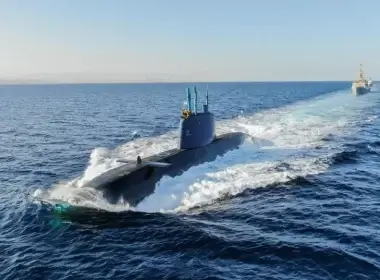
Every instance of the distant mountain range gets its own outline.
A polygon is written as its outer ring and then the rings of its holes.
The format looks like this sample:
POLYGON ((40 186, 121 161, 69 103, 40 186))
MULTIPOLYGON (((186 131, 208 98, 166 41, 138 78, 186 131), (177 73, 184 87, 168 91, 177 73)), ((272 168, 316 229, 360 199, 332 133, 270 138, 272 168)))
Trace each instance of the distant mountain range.
MULTIPOLYGON (((81 84, 90 83, 88 84, 101 83, 178 83, 187 82, 191 83, 196 82, 249 82, 251 81, 241 81, 232 79, 229 81, 221 80, 207 79, 206 75, 201 79, 191 79, 187 77, 197 76, 192 73, 187 75, 185 74, 179 74, 175 75, 167 73, 89 73, 87 74, 83 73, 62 73, 60 74, 42 74, 25 77, 15 78, 11 77, 3 78, 0 77, 0 84, 76 84, 83 83, 81 84), (161 77, 167 77, 165 78, 159 78, 161 77)), ((297 82, 294 80, 277 80, 279 81, 271 80, 257 81, 260 82, 297 82)), ((312 81, 317 82, 318 80, 300 80, 298 81, 310 82, 312 81)), ((329 80, 321 81, 322 82, 326 82, 329 80)), ((252 79, 253 83, 256 80, 252 79)))

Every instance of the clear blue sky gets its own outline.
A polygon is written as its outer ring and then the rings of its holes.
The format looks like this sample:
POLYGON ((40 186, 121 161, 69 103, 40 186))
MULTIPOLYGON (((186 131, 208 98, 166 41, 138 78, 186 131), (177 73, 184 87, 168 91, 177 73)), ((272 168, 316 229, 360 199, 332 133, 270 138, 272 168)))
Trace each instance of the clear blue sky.
POLYGON ((360 63, 364 64, 365 73, 375 79, 380 77, 380 1, 370 0, 353 1, 347 0, 143 0, 0 0, 0 79, 37 79, 69 81, 120 81, 161 79, 165 80, 220 81, 291 80, 350 80, 355 78, 360 63))

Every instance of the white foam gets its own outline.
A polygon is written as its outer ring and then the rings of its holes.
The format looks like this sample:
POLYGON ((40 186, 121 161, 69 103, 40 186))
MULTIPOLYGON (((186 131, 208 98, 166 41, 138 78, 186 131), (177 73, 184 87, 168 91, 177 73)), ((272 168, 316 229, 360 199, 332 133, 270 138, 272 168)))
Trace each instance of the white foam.
POLYGON ((86 188, 77 188, 72 180, 71 182, 61 182, 56 184, 49 189, 45 190, 38 189, 33 193, 33 197, 38 204, 41 201, 51 203, 58 203, 65 202, 73 205, 85 207, 101 209, 109 211, 124 211, 130 208, 129 204, 125 202, 121 199, 115 204, 111 204, 106 201, 103 197, 103 193, 94 189, 86 188))
MULTIPOLYGON (((208 203, 227 194, 235 195, 249 188, 264 187, 274 183, 287 181, 297 176, 304 176, 310 174, 317 174, 326 170, 329 165, 316 160, 320 155, 311 148, 322 145, 327 146, 323 139, 330 135, 339 135, 354 127, 359 115, 367 108, 372 105, 371 98, 379 98, 373 96, 358 98, 352 95, 347 90, 330 94, 281 108, 272 109, 249 116, 240 116, 234 119, 218 122, 216 129, 218 134, 234 131, 243 131, 255 137, 271 141, 273 145, 263 142, 247 143, 238 150, 232 151, 212 162, 193 167, 182 175, 175 178, 164 177, 158 184, 155 193, 143 201, 136 210, 149 212, 162 211, 182 211, 192 207, 208 203), (286 162, 286 168, 275 168, 280 162, 286 162)), ((88 167, 81 177, 66 183, 61 183, 44 193, 44 200, 59 199, 75 204, 86 205, 113 211, 127 210, 129 206, 121 202, 116 205, 110 205, 102 198, 101 193, 83 189, 83 184, 103 172, 121 164, 116 159, 128 159, 135 160, 137 155, 144 157, 159 152, 176 147, 178 139, 176 130, 158 137, 138 138, 123 145, 112 151, 104 148, 96 148, 91 155, 88 167)))

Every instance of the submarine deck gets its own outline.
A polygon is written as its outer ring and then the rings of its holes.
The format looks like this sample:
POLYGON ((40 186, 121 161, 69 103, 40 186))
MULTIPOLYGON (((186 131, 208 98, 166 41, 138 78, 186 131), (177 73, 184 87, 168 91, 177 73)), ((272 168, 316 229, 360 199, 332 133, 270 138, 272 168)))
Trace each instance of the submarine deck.
MULTIPOLYGON (((130 175, 132 173, 149 166, 149 162, 167 163, 171 165, 170 159, 179 154, 185 151, 197 150, 200 148, 188 149, 181 149, 176 148, 167 150, 154 155, 149 156, 141 159, 141 163, 137 163, 137 160, 129 162, 128 161, 120 166, 107 171, 95 178, 85 184, 85 187, 101 188, 120 178, 130 175)), ((231 132, 233 133, 228 133, 215 137, 215 139, 212 143, 208 144, 211 145, 222 140, 227 140, 234 137, 239 136, 244 136, 244 133, 236 132, 231 132)), ((164 166, 158 168, 168 168, 171 166, 164 166)))

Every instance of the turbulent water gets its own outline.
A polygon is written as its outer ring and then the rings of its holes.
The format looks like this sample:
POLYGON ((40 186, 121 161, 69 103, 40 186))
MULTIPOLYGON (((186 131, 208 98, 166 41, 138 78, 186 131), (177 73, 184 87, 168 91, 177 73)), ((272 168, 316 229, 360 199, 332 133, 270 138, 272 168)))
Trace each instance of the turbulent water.
MULTIPOLYGON (((2 189, 0 196, 0 279, 268 279, 380 279, 380 120, 380 91, 375 87, 371 93, 361 96, 351 95, 349 82, 306 83, 225 83, 209 84, 211 109, 217 117, 217 133, 243 131, 253 136, 255 140, 246 142, 240 149, 230 152, 213 162, 193 167, 179 177, 161 179, 154 193, 134 209, 121 201, 116 205, 109 205, 100 192, 82 187, 85 182, 118 164, 117 159, 135 159, 137 155, 147 156, 176 146, 180 109, 185 98, 185 84, 71 85, 0 86, 1 121, 0 174, 2 189), (84 207, 75 212, 57 213, 51 206, 57 200, 84 207)), ((198 87, 201 102, 206 85, 201 83, 198 87)))

